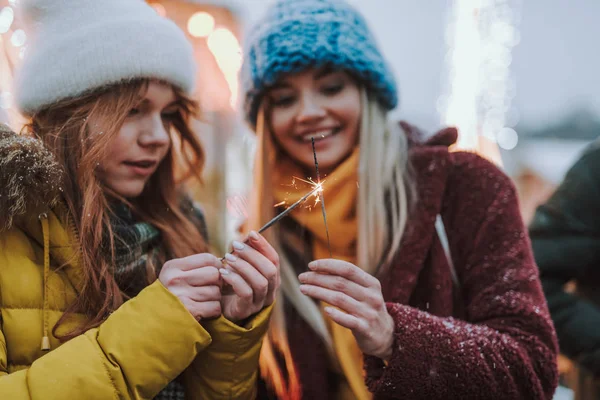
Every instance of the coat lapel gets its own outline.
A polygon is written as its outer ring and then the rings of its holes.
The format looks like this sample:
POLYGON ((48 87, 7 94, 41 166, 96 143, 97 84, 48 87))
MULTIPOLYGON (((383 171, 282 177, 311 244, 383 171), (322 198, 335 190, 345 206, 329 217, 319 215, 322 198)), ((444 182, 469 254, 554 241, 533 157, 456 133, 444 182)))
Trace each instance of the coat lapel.
MULTIPOLYGON (((448 147, 456 141, 456 129, 449 128, 441 131, 423 144, 413 146, 410 151, 410 160, 414 173, 415 187, 417 198, 411 210, 399 252, 388 273, 389 279, 382 279, 384 292, 386 300, 404 304, 408 303, 417 283, 419 275, 425 265, 435 234, 435 220, 441 209, 451 162, 448 147)), ((408 126, 402 125, 405 130, 408 126)), ((412 133, 408 132, 409 138, 412 133)))

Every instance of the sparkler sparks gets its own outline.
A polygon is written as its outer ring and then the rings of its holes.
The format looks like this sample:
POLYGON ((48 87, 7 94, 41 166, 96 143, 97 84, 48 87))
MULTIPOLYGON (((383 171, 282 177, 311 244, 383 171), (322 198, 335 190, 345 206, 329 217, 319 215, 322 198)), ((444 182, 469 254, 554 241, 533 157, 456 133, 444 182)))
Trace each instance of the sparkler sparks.
POLYGON ((322 186, 323 185, 319 184, 314 187, 314 189, 309 192, 282 212, 276 216, 264 225, 258 231, 258 233, 261 233, 280 220, 288 214, 293 210, 305 202, 309 197, 318 193, 322 191, 322 186))
MULTIPOLYGON (((309 182, 314 188, 305 195, 282 212, 273 218, 264 225, 258 230, 258 233, 262 233, 287 215, 296 208, 301 205, 311 197, 311 196, 316 195, 323 191, 322 184, 314 184, 314 182, 309 182)), ((220 262, 224 262, 225 258, 226 257, 222 257, 220 262)), ((276 206, 285 204, 285 201, 280 203, 276 206)))
MULTIPOLYGON (((311 196, 315 195, 315 202, 313 206, 321 203, 321 207, 325 225, 330 256, 332 256, 328 226, 323 194, 323 185, 325 181, 321 182, 318 166, 317 156, 314 144, 314 137, 312 140, 313 152, 317 176, 317 180, 316 184, 310 177, 308 180, 293 176, 291 186, 296 188, 296 180, 309 184, 313 189, 307 193, 297 201, 284 210, 269 221, 258 230, 258 233, 262 233, 276 223, 282 219, 296 208, 306 202, 311 196)), ((275 207, 285 206, 286 202, 287 201, 283 201, 275 205, 275 207)), ((225 258, 224 256, 220 261, 224 262, 225 258)))

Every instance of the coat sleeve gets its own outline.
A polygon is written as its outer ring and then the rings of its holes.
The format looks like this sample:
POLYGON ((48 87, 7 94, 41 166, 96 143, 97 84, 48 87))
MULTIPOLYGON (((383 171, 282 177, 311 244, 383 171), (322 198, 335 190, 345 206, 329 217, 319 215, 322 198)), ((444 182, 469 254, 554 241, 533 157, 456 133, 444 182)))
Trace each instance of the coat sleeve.
POLYGON ((466 313, 466 320, 438 317, 421 310, 397 303, 387 303, 388 310, 395 322, 395 339, 392 357, 386 365, 380 359, 366 357, 367 383, 376 399, 395 398, 430 399, 434 398, 489 399, 551 399, 557 384, 557 343, 533 258, 528 237, 521 218, 514 188, 509 179, 490 163, 473 154, 454 153, 454 169, 449 176, 445 204, 452 204, 449 209, 442 211, 459 280, 466 313))
POLYGON ((198 355, 190 367, 186 370, 185 379, 187 389, 186 396, 191 400, 210 399, 217 400, 224 399, 248 400, 256 398, 259 357, 263 339, 269 325, 269 321, 273 305, 262 310, 243 326, 239 326, 223 317, 202 323, 212 338, 212 344, 204 351, 198 355))
POLYGON ((71 340, 38 359, 27 369, 8 374, 7 361, 7 344, 4 335, 0 333, 0 398, 14 400, 103 399, 151 399, 170 382, 178 376, 211 341, 209 334, 189 313, 178 299, 158 281, 143 290, 138 296, 127 302, 114 312, 101 326, 71 340))
POLYGON ((578 295, 564 291, 565 284, 570 281, 575 281, 585 288, 587 280, 597 285, 600 272, 598 268, 600 264, 600 149, 596 144, 596 148, 589 151, 571 168, 562 184, 546 204, 538 208, 530 229, 534 253, 539 267, 543 287, 557 332, 561 350, 565 355, 577 361, 595 375, 600 377, 600 330, 589 328, 600 326, 600 309, 597 303, 593 303, 578 295))

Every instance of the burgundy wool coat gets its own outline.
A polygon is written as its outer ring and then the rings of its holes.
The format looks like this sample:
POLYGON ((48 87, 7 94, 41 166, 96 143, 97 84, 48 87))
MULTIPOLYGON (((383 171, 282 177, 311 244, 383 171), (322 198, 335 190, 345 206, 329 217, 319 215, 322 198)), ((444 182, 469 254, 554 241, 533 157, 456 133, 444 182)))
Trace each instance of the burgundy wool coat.
MULTIPOLYGON (((400 250, 391 268, 380 278, 388 310, 395 322, 395 339, 392 356, 387 365, 379 358, 365 356, 366 382, 375 399, 551 399, 557 384, 558 375, 556 364, 558 345, 541 286, 528 235, 521 218, 515 189, 510 179, 491 163, 472 153, 449 151, 448 147, 456 141, 457 131, 449 127, 422 144, 412 139, 410 158, 414 171, 418 200, 412 209, 400 250), (454 265, 460 282, 460 290, 453 289, 451 270, 435 228, 437 214, 442 216, 454 265)), ((317 400, 334 398, 336 384, 332 381, 324 345, 314 332, 291 307, 287 307, 288 336, 293 357, 301 380, 303 399, 317 400)), ((418 135, 413 127, 402 123, 410 139, 418 135)), ((268 397, 263 387, 261 398, 268 397)))

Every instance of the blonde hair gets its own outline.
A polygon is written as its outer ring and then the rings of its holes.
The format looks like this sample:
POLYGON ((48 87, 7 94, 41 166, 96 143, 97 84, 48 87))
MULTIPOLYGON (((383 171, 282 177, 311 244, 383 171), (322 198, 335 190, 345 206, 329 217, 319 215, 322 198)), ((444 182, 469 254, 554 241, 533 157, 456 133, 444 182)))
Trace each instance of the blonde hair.
MULTIPOLYGON (((372 275, 381 275, 387 270, 399 248, 408 217, 408 211, 413 191, 409 170, 407 137, 398 125, 388 123, 386 111, 362 88, 361 93, 362 112, 359 136, 360 156, 358 171, 358 240, 357 265, 372 275)), ((267 238, 280 255, 281 275, 281 289, 284 296, 278 296, 269 332, 262 349, 260 363, 262 375, 281 398, 300 398, 301 389, 290 352, 285 325, 284 302, 289 301, 301 316, 323 340, 330 355, 334 357, 332 341, 325 321, 317 304, 300 292, 298 277, 281 246, 279 227, 275 226, 271 232, 267 232, 267 238), (275 347, 284 354, 288 375, 288 385, 279 370, 275 357, 275 347)), ((255 164, 255 184, 251 202, 250 228, 255 229, 273 217, 274 202, 270 172, 273 168, 276 160, 276 148, 270 131, 265 123, 266 115, 264 103, 259 110, 256 130, 258 142, 255 164)))

